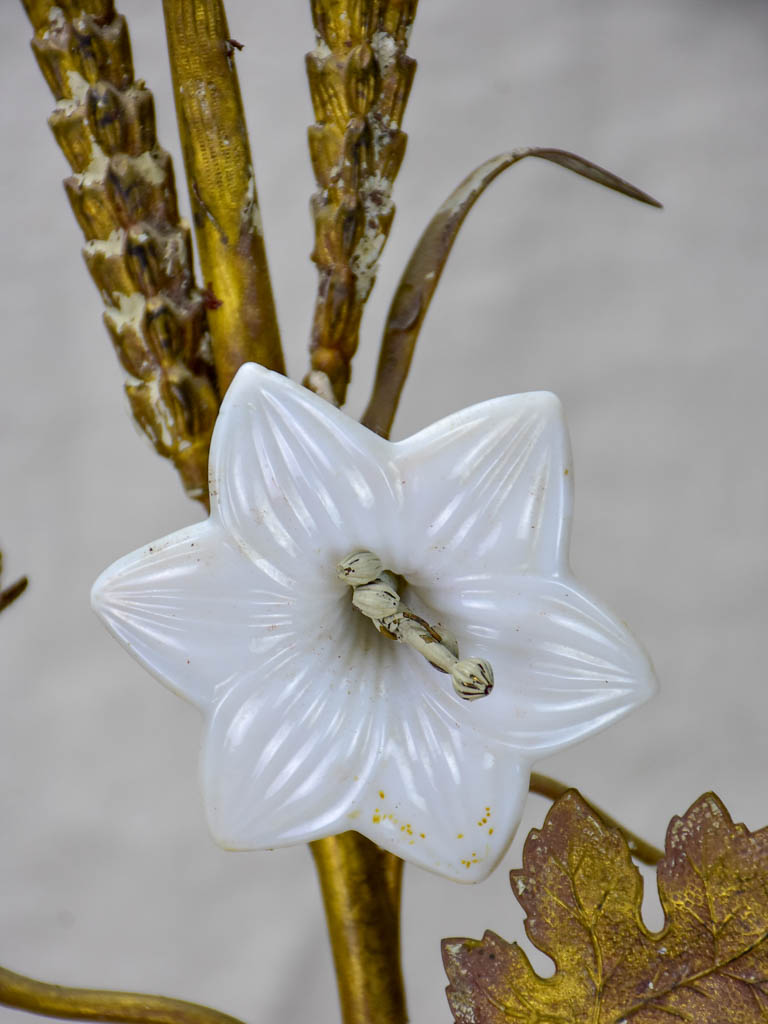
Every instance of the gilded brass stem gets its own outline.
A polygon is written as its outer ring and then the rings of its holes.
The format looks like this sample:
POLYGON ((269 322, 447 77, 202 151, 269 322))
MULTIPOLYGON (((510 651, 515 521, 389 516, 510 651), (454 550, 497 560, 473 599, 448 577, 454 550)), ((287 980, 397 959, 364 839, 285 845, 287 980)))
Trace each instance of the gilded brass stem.
MULTIPOLYGON (((639 860, 648 865, 653 866, 659 863, 663 856, 662 851, 633 833, 580 794, 581 799, 585 801, 607 826, 617 829, 623 836, 628 845, 630 852, 639 860)), ((537 773, 531 773, 530 782, 530 792, 543 796, 554 801, 573 788, 547 776, 537 773)))
POLYGON ((315 841, 310 844, 321 885, 338 986, 343 1024, 406 1024, 405 996, 400 961, 399 912, 403 862, 354 831, 315 841))
POLYGON ((209 323, 219 389, 223 396, 240 364, 251 360, 284 374, 285 368, 265 250, 253 167, 235 63, 235 47, 230 38, 222 0, 163 0, 163 5, 177 116, 204 284, 209 288, 209 323))
POLYGON ((204 1006, 179 1000, 150 995, 58 986, 29 978, 0 967, 0 1004, 40 1015, 76 1020, 127 1022, 131 1024, 241 1024, 237 1019, 204 1006))

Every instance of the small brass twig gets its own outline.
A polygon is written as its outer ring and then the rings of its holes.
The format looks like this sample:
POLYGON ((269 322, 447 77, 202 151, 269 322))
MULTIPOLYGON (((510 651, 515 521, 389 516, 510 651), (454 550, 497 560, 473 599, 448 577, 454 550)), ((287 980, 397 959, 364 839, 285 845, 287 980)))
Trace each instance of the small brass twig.
POLYGON ((4 610, 18 598, 26 589, 28 585, 28 579, 25 575, 7 588, 0 592, 0 613, 4 610))
POLYGON ((0 967, 0 1004, 36 1014, 64 1019, 115 1022, 130 1024, 242 1024, 235 1018, 198 1004, 151 995, 60 986, 46 983, 21 975, 0 967))
MULTIPOLYGON (((8 587, 0 591, 0 613, 4 610, 18 598, 26 589, 28 585, 28 578, 23 576, 8 587)), ((0 552, 0 580, 2 576, 3 560, 2 552, 0 552)))

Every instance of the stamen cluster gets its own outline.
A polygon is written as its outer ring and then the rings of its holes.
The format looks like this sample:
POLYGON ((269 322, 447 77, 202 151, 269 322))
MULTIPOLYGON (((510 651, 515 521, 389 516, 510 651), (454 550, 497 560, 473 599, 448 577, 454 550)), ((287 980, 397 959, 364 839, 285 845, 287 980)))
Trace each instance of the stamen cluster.
POLYGON ((437 669, 450 675, 455 692, 464 700, 473 700, 486 696, 491 692, 494 682, 492 667, 487 660, 473 658, 461 659, 457 639, 445 628, 436 629, 406 607, 399 597, 397 576, 385 569, 380 559, 370 551, 355 551, 337 564, 337 575, 353 589, 352 604, 363 614, 367 616, 384 635, 407 644, 423 656, 437 669))

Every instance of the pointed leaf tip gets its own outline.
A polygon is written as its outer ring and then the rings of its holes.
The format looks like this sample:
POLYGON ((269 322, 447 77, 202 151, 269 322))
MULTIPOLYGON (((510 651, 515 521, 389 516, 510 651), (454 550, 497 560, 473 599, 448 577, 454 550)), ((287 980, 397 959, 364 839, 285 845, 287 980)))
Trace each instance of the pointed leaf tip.
POLYGON ((573 153, 561 149, 532 147, 528 150, 522 152, 522 156, 532 156, 552 162, 590 180, 645 204, 658 208, 663 208, 661 203, 649 194, 604 168, 573 153))

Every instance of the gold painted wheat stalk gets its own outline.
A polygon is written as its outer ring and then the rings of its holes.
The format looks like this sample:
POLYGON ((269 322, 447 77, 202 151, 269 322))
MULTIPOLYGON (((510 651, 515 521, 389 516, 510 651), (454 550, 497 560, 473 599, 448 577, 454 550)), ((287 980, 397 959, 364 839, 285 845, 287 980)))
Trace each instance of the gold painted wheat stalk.
POLYGON ((376 264, 388 236, 394 213, 392 186, 404 156, 406 137, 400 126, 417 64, 404 53, 416 11, 417 0, 314 0, 311 5, 317 45, 305 58, 316 123, 309 128, 309 150, 319 190, 311 198, 315 227, 315 243, 312 257, 318 267, 319 281, 311 335, 311 370, 327 375, 338 405, 343 403, 350 376, 350 364, 357 347, 362 310, 375 280, 376 264))
POLYGON ((69 3, 64 0, 23 0, 35 32, 31 47, 57 103, 48 122, 74 173, 65 182, 66 192, 85 237, 84 258, 106 306, 105 322, 128 378, 125 387, 134 417, 162 456, 172 459, 190 496, 205 501, 208 447, 219 401, 211 357, 204 295, 195 285, 189 229, 179 218, 171 158, 156 142, 153 96, 143 83, 134 79, 130 42, 125 20, 108 0, 69 3))

